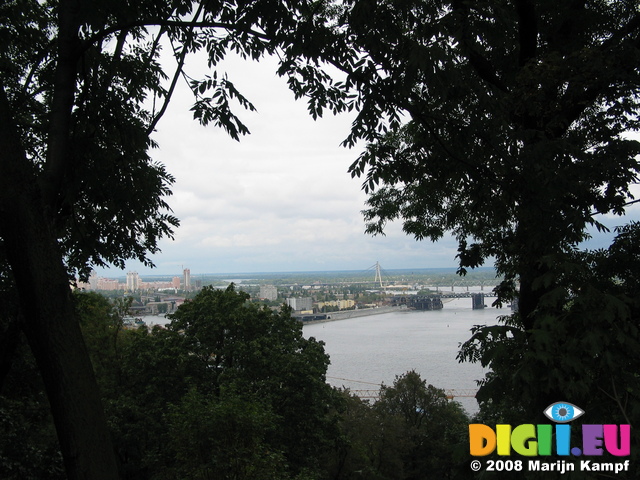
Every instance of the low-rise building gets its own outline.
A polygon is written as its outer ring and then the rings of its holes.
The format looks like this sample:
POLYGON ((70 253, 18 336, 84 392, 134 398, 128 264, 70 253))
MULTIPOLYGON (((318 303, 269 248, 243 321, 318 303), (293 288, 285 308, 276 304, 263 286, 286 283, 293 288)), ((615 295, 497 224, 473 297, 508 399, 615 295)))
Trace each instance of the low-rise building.
POLYGON ((277 300, 278 294, 277 288, 273 285, 261 285, 259 294, 261 299, 269 301, 273 301, 277 300))

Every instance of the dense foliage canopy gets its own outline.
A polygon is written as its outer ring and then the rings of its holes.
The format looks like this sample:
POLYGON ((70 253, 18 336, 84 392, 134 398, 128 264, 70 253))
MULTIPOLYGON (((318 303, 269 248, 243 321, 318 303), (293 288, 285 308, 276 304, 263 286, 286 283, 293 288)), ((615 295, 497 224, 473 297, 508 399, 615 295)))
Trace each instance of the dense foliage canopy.
MULTIPOLYGON (((206 289, 180 307, 167 327, 124 329, 119 305, 96 293, 75 293, 74 300, 103 397, 108 421, 116 449, 120 478, 134 480, 189 478, 291 480, 350 479, 362 472, 372 479, 418 479, 438 470, 443 476, 469 471, 466 465, 466 426, 468 419, 458 404, 447 401, 444 392, 426 384, 414 371, 397 378, 393 386, 383 386, 378 403, 371 405, 327 385, 325 375, 329 360, 320 341, 302 337, 302 324, 291 317, 288 308, 276 312, 248 301, 246 294, 231 287, 225 290, 206 289)), ((25 344, 20 344, 20 362, 16 362, 0 395, 0 477, 9 479, 65 478, 51 417, 34 361, 25 344)))
MULTIPOLYGON (((272 313, 245 309, 243 296, 205 291, 203 312, 195 301, 175 318, 186 334, 173 330, 127 336, 134 349, 119 344, 118 318, 106 330, 117 351, 90 364, 68 282, 77 274, 84 278, 93 265, 123 265, 126 258, 148 261, 162 237, 170 237, 178 223, 165 202, 174 178, 150 156, 154 129, 163 116, 178 81, 187 80, 194 94, 193 115, 200 123, 221 126, 235 139, 248 132, 231 107, 253 108, 218 66, 228 51, 253 60, 275 53, 296 97, 308 96, 311 116, 355 108, 359 112, 345 144, 368 141, 367 149, 351 167, 352 176, 364 176, 369 199, 364 213, 369 233, 383 233, 388 221, 400 220, 407 234, 436 240, 451 232, 458 241, 461 273, 492 258, 504 281, 498 289, 501 301, 518 297, 520 313, 499 326, 477 329, 462 356, 483 361, 494 369, 484 391, 493 401, 500 396, 527 404, 523 393, 544 380, 530 401, 539 408, 566 392, 579 398, 596 389, 617 405, 621 416, 636 418, 637 272, 637 224, 623 229, 609 251, 581 253, 576 248, 602 213, 621 214, 632 199, 629 187, 638 180, 640 143, 626 135, 638 130, 640 71, 640 15, 636 1, 400 1, 348 0, 340 3, 266 0, 209 2, 144 0, 103 2, 12 0, 0 4, 0 286, 7 305, 2 314, 0 388, 24 353, 23 333, 47 392, 67 475, 71 478, 115 478, 118 473, 106 417, 137 418, 146 415, 135 402, 154 402, 154 387, 175 408, 167 418, 174 433, 151 439, 145 431, 120 432, 121 464, 155 469, 154 459, 134 450, 160 439, 178 438, 189 446, 188 430, 201 426, 177 404, 210 417, 215 424, 233 420, 227 437, 204 437, 216 451, 230 447, 253 452, 252 467, 274 473, 282 462, 302 461, 313 435, 327 427, 320 403, 312 418, 320 424, 306 423, 297 402, 324 397, 322 374, 324 355, 318 345, 292 337, 284 313, 281 329, 271 326, 272 313), (103 411, 96 373, 105 388, 129 380, 132 401, 103 411), (188 76, 187 58, 198 51, 204 53, 210 74, 198 79, 188 76), (148 363, 169 376, 157 374, 147 390, 135 377, 137 365, 148 363), (109 362, 125 352, 138 359, 114 377, 109 362), (282 360, 302 385, 279 379, 270 358, 282 360), (188 383, 191 369, 210 380, 211 392, 188 383), (342 81, 336 82, 319 67, 324 61, 345 72, 342 81), (562 373, 554 365, 583 378, 558 383, 562 373), (293 349, 276 347, 264 339, 267 332, 293 349), (296 430, 287 431, 284 410, 295 419, 296 430), (174 365, 166 354, 189 351, 174 365), (261 394, 268 389, 272 403, 265 410, 261 394), (246 315, 257 322, 250 328, 238 321, 246 315), (575 360, 585 350, 593 357, 587 363, 575 360), (559 341, 577 328, 577 341, 559 341), (173 64, 159 63, 163 48, 173 64), (306 377, 302 372, 310 362, 317 367, 306 377), (230 347, 228 334, 240 340, 230 347), (510 376, 513 363, 523 367, 510 376)), ((190 465, 177 443, 172 445, 185 468, 206 473, 210 459, 197 455, 190 465)), ((238 475, 256 474, 248 465, 233 465, 231 455, 215 460, 238 475)), ((294 462, 292 469, 301 474, 314 465, 294 462)))
POLYGON ((419 239, 437 240, 450 233, 457 239, 460 274, 491 260, 504 279, 497 289, 498 302, 517 301, 518 313, 505 319, 502 325, 476 328, 460 358, 480 361, 493 370, 480 392, 482 400, 520 407, 534 416, 558 398, 585 399, 585 404, 609 405, 624 416, 636 404, 634 379, 640 365, 637 353, 632 353, 636 340, 638 292, 623 287, 633 275, 622 265, 638 265, 638 251, 628 247, 638 225, 624 228, 608 252, 580 253, 578 249, 592 227, 604 230, 601 214, 621 215, 633 200, 632 187, 638 183, 640 143, 636 138, 640 125, 640 12, 636 1, 559 2, 546 0, 377 2, 364 0, 347 2, 343 23, 352 43, 365 52, 348 79, 358 88, 360 112, 349 142, 364 137, 370 144, 351 168, 352 175, 362 177, 369 196, 364 215, 369 233, 382 234, 388 222, 400 221, 405 232, 419 239), (632 372, 623 381, 621 371, 632 372))
MULTIPOLYGON (((5 339, 8 352, 16 351, 18 325, 25 334, 44 380, 69 478, 115 478, 116 467, 97 388, 70 297, 69 283, 75 276, 86 277, 92 266, 110 264, 122 267, 126 259, 135 258, 150 265, 149 254, 157 251, 159 239, 171 236, 178 223, 165 202, 174 178, 150 157, 154 129, 166 111, 177 82, 186 79, 194 94, 193 116, 201 123, 217 125, 236 138, 248 131, 230 107, 253 108, 223 72, 216 69, 228 51, 255 60, 267 54, 280 54, 281 74, 288 74, 298 93, 312 96, 311 108, 318 114, 326 107, 343 108, 341 91, 317 67, 318 45, 332 45, 324 5, 298 1, 286 3, 261 0, 247 2, 143 1, 82 2, 77 0, 12 0, 0 3, 0 149, 4 154, 0 167, 0 277, 5 295, 15 301, 5 339), (188 56, 202 51, 210 72, 205 78, 191 78, 186 68, 188 56), (169 51, 161 66, 161 50, 169 51)), ((4 356, 1 371, 8 370, 13 357, 4 356)))
POLYGON ((558 2, 542 0, 459 2, 435 1, 383 2, 351 1, 345 19, 352 42, 367 53, 350 77, 361 96, 361 111, 351 139, 362 137, 371 143, 351 168, 352 175, 365 176, 364 189, 370 194, 365 216, 369 233, 383 233, 387 221, 400 220, 405 231, 419 239, 437 240, 449 232, 458 240, 460 272, 492 259, 505 280, 500 291, 503 300, 513 298, 517 281, 520 285, 520 308, 527 326, 541 294, 532 284, 548 270, 544 257, 569 252, 586 237, 586 228, 591 225, 601 228, 598 215, 608 213, 621 214, 631 198, 630 186, 638 180, 640 143, 627 134, 638 130, 640 74, 640 13, 635 2, 558 2))

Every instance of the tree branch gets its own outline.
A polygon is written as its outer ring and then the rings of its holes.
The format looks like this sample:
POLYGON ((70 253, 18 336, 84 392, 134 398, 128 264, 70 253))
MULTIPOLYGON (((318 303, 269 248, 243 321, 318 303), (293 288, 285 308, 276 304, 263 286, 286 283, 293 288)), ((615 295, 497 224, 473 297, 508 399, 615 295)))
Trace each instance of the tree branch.
MULTIPOLYGON (((636 199, 636 200, 629 201, 623 204, 622 207, 625 208, 635 204, 640 203, 640 199, 636 199)), ((597 210, 594 210, 590 212, 590 216, 601 215, 605 214, 610 212, 604 212, 604 213, 597 210)))
MULTIPOLYGON (((586 88, 581 85, 570 84, 565 94, 566 97, 574 99, 570 108, 565 109, 566 113, 566 125, 562 128, 553 133, 558 137, 566 131, 598 98, 604 92, 616 82, 622 82, 619 75, 611 77, 604 70, 601 75, 592 79, 590 85, 586 88)), ((600 51, 602 58, 606 58, 610 55, 609 51, 620 45, 629 34, 636 32, 640 32, 640 14, 636 14, 629 22, 624 25, 613 35, 599 46, 595 48, 600 51)), ((631 63, 622 65, 619 69, 626 69, 626 72, 635 71, 637 65, 631 63)), ((636 38, 630 44, 636 49, 640 49, 640 38, 636 38)))
POLYGON ((519 62, 520 66, 526 65, 527 61, 535 57, 537 49, 537 41, 538 34, 537 15, 534 3, 530 0, 514 0, 516 11, 518 18, 519 44, 520 48, 519 55, 519 62))
MULTIPOLYGON (((177 82, 182 72, 188 50, 185 45, 184 45, 178 57, 178 62, 169 88, 167 92, 162 106, 157 114, 156 113, 147 129, 147 135, 150 135, 155 129, 158 123, 165 113, 172 98, 173 93, 177 84, 177 82)), ((189 27, 186 36, 186 43, 191 41, 193 38, 193 34, 195 27, 189 27)), ((195 22, 200 15, 203 9, 203 3, 200 3, 198 9, 193 18, 192 22, 195 22)))
POLYGON ((79 7, 74 0, 63 1, 59 4, 59 22, 57 64, 54 77, 53 94, 51 105, 49 121, 48 147, 44 171, 40 181, 44 206, 48 211, 44 214, 51 219, 55 213, 55 202, 68 166, 68 150, 72 108, 74 103, 76 84, 77 62, 80 52, 78 34, 79 28, 78 15, 79 7))
POLYGON ((250 28, 243 28, 234 23, 195 21, 185 21, 149 18, 122 24, 117 24, 105 29, 98 31, 82 42, 82 46, 83 50, 89 48, 90 45, 115 33, 121 30, 126 30, 141 27, 152 27, 156 26, 165 28, 170 27, 188 28, 195 29, 216 28, 245 33, 264 40, 271 40, 265 33, 254 30, 250 28))
POLYGON ((494 66, 481 54, 476 45, 469 32, 468 18, 469 16, 469 8, 466 2, 460 0, 452 2, 453 11, 457 14, 460 21, 460 28, 452 35, 458 38, 462 50, 470 64, 481 79, 503 92, 508 93, 509 89, 499 77, 494 66))

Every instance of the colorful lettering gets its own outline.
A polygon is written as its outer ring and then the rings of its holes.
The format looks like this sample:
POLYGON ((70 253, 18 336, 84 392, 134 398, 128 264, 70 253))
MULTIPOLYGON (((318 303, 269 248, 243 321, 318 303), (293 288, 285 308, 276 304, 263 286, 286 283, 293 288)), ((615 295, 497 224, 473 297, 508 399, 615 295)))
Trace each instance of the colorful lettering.
POLYGON ((469 424, 469 435, 470 455, 475 456, 486 456, 495 452, 501 456, 509 456, 513 450, 516 454, 529 457, 538 456, 551 456, 553 452, 553 438, 555 433, 555 454, 559 456, 579 455, 592 456, 602 456, 605 452, 618 457, 630 455, 630 425, 626 424, 620 425, 582 425, 582 449, 578 447, 571 448, 571 426, 567 424, 556 424, 554 429, 554 425, 546 424, 524 424, 513 427, 507 424, 499 424, 495 426, 495 430, 485 424, 469 424))
POLYGON ((564 456, 568 456, 570 453, 570 448, 571 426, 567 424, 557 424, 556 427, 556 451, 557 455, 564 456))
POLYGON ((470 454, 473 456, 485 456, 490 454, 496 449, 496 434, 492 428, 483 424, 469 424, 470 454))
POLYGON ((524 456, 536 456, 538 449, 537 450, 538 443, 536 440, 536 426, 531 424, 523 424, 514 428, 511 437, 511 444, 515 452, 524 456))
POLYGON ((538 453, 538 455, 542 456, 546 456, 551 455, 552 445, 552 436, 553 432, 552 425, 548 424, 541 424, 537 426, 538 453))
POLYGON ((604 425, 604 441, 607 452, 615 456, 630 456, 630 425, 624 423, 623 425, 619 425, 620 435, 618 438, 618 425, 604 425))
POLYGON ((504 424, 496 425, 497 445, 497 455, 507 456, 511 454, 511 426, 504 424))

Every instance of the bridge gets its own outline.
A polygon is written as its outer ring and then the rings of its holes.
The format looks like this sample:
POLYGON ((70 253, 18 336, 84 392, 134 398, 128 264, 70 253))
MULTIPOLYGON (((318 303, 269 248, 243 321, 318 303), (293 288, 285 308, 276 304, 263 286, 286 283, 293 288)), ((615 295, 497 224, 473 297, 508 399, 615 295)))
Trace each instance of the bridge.
POLYGON ((482 292, 450 292, 448 293, 440 292, 435 294, 441 298, 471 298, 475 295, 482 295, 486 298, 497 298, 496 294, 492 292, 488 293, 482 292))
POLYGON ((495 297, 495 294, 487 295, 483 293, 471 292, 464 292, 462 293, 423 295, 398 295, 391 297, 391 305, 396 306, 405 305, 406 307, 418 310, 441 310, 443 307, 442 298, 471 298, 472 302, 472 306, 473 310, 486 308, 484 301, 486 297, 495 297))
POLYGON ((391 306, 399 306, 403 305, 418 310, 441 310, 443 306, 440 296, 409 295, 398 295, 391 297, 391 306))

